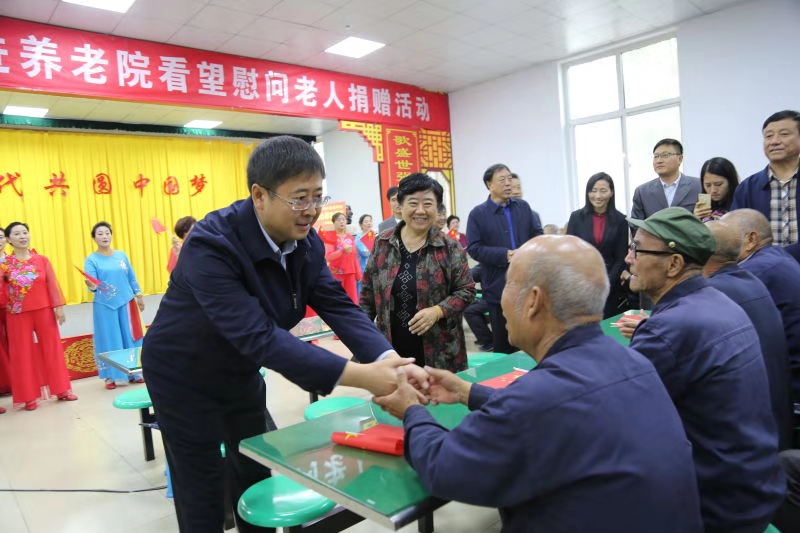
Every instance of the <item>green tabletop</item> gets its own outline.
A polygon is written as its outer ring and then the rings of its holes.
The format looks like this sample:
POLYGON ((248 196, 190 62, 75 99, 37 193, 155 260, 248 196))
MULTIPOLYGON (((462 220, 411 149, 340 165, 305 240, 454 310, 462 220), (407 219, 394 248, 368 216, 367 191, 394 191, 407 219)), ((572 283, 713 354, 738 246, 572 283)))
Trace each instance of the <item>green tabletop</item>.
MULTIPOLYGON (((240 452, 312 489, 362 516, 391 529, 397 529, 417 519, 446 502, 431 497, 422 486, 417 475, 404 458, 337 445, 330 442, 333 431, 359 431, 361 422, 374 417, 381 423, 399 426, 403 423, 374 405, 368 403, 244 440, 240 444, 240 452)), ((525 354, 517 353, 459 373, 467 381, 478 382, 510 372, 517 368, 528 370, 535 366, 534 360, 525 354)), ((443 427, 452 428, 459 424, 469 411, 464 405, 440 405, 427 407, 443 427)))
POLYGON ((632 314, 649 313, 646 311, 633 310, 631 311, 627 311, 618 315, 611 317, 600 322, 601 328, 605 334, 613 338, 625 346, 629 345, 630 341, 619 333, 619 329, 612 325, 625 315, 628 314, 632 314))
POLYGON ((141 371, 141 347, 137 347, 101 353, 97 355, 98 359, 128 374, 137 373, 141 371))

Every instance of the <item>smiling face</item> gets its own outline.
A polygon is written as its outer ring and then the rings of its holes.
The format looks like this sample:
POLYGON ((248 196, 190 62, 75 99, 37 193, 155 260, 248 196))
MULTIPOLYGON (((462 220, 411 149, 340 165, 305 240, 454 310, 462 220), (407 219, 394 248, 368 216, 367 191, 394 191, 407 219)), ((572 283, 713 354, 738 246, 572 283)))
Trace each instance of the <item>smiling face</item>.
POLYGON ((610 200, 613 196, 613 193, 610 184, 607 180, 601 179, 595 182, 592 188, 588 193, 588 199, 595 212, 599 213, 603 213, 607 211, 608 205, 610 200))
POLYGON ((93 238, 99 248, 107 248, 111 246, 112 235, 111 231, 108 227, 104 226, 100 226, 95 229, 93 238))
MULTIPOLYGON (((309 231, 320 215, 322 208, 315 208, 312 201, 307 209, 300 211, 293 210, 289 204, 282 199, 270 194, 264 187, 254 183, 251 188, 251 194, 260 223, 272 240, 279 246, 290 240, 302 240, 307 236, 309 231)), ((322 175, 315 172, 298 175, 288 179, 275 189, 274 193, 288 201, 318 199, 322 198, 322 175)))
POLYGON ((727 196, 729 188, 729 183, 727 178, 708 172, 703 177, 703 188, 705 192, 709 194, 713 202, 720 202, 727 196))
POLYGON ((403 220, 409 228, 417 232, 427 232, 438 217, 437 210, 437 200, 436 196, 432 190, 426 190, 424 191, 418 191, 405 196, 400 207, 403 220))
POLYGON ((765 154, 771 163, 782 163, 797 164, 800 153, 800 124, 792 119, 784 119, 768 124, 763 131, 763 145, 765 154))

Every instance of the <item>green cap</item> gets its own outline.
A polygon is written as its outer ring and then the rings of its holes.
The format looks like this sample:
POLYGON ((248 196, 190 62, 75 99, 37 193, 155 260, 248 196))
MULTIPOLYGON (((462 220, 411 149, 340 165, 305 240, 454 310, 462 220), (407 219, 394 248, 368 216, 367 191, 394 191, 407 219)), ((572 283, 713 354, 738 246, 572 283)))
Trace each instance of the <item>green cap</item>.
POLYGON ((716 242, 710 230, 696 217, 686 209, 679 207, 669 207, 653 214, 645 220, 627 219, 630 224, 651 234, 662 241, 672 250, 693 260, 703 266, 716 250, 716 242))

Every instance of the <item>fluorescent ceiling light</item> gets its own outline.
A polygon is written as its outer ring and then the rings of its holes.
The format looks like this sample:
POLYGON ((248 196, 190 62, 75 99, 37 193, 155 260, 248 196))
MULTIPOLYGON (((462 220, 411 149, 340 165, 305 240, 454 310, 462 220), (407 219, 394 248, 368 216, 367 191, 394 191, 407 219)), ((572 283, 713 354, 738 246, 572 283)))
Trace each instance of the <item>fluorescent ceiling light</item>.
POLYGON ((45 116, 49 110, 48 108, 31 107, 8 105, 3 109, 3 114, 8 115, 23 116, 41 118, 45 116))
POLYGON ((192 120, 184 125, 185 128, 208 129, 214 129, 222 123, 221 121, 205 120, 192 120))
POLYGON ((126 13, 131 6, 136 0, 62 0, 63 2, 110 11, 121 13, 126 13))
POLYGON ((358 59, 367 55, 385 46, 386 44, 355 37, 347 37, 347 38, 332 46, 325 50, 325 52, 333 54, 341 55, 358 59))

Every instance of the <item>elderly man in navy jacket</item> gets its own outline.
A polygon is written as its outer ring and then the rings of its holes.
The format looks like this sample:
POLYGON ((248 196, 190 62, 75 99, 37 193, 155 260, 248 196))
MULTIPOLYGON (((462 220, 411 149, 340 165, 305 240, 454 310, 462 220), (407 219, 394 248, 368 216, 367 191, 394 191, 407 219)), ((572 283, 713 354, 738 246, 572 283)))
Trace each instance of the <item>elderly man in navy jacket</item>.
POLYGON ((703 273, 709 284, 730 298, 742 308, 751 320, 758 335, 767 374, 772 412, 778 429, 780 451, 791 447, 793 426, 788 354, 782 318, 768 290, 760 280, 737 264, 740 250, 741 242, 738 229, 729 224, 718 221, 708 221, 706 225, 716 240, 716 249, 703 268, 703 273))
MULTIPOLYGON (((220 532, 224 521, 223 475, 230 479, 233 508, 246 487, 269 476, 269 470, 238 453, 238 441, 276 428, 266 407, 265 383, 258 373, 261 366, 271 368, 306 390, 327 394, 338 384, 365 388, 376 394, 386 394, 396 388, 396 367, 414 360, 401 360, 363 312, 347 296, 326 265, 323 244, 312 227, 328 198, 322 198, 323 162, 311 146, 298 139, 284 136, 270 139, 256 148, 249 159, 247 174, 251 197, 209 214, 196 224, 182 251, 157 314, 142 347, 143 368, 168 458, 180 531, 193 533, 220 532), (357 364, 294 337, 288 330, 303 318, 307 304, 313 307, 363 364, 357 364), (226 473, 219 452, 220 441, 227 445, 226 473)), ((407 369, 423 381, 426 376, 420 368, 407 369)), ((239 532, 252 529, 245 523, 239 523, 239 532)))
POLYGON ((630 347, 644 354, 655 366, 676 406, 692 446, 701 502, 701 511, 706 533, 762 533, 783 497, 785 482, 777 461, 778 435, 770 407, 769 387, 758 336, 746 313, 729 298, 709 285, 701 274, 703 266, 715 250, 715 241, 707 227, 685 209, 675 207, 662 210, 644 220, 629 219, 630 223, 638 227, 626 260, 630 266, 632 290, 645 292, 655 303, 651 317, 640 322, 634 331, 630 347))
POLYGON ((500 305, 500 298, 504 285, 508 264, 517 248, 532 238, 543 233, 542 226, 539 216, 525 200, 512 197, 512 174, 506 165, 496 164, 489 167, 484 173, 483 181, 490 194, 487 200, 472 209, 469 216, 467 226, 467 253, 482 265, 482 297, 490 307, 490 315, 494 352, 511 353, 517 349, 509 342, 504 318, 500 305))
POLYGON ((794 402, 800 400, 800 266, 784 248, 773 245, 773 235, 769 221, 762 213, 752 209, 738 209, 723 216, 720 221, 737 229, 741 245, 739 256, 740 267, 756 276, 767 288, 782 317, 789 356, 790 380, 794 402))
POLYGON ((577 237, 548 235, 535 238, 520 248, 511 261, 502 301, 511 342, 525 350, 539 365, 501 391, 465 381, 446 371, 430 369, 432 398, 444 403, 465 403, 473 411, 449 433, 419 404, 414 389, 401 383, 396 393, 375 401, 405 421, 405 455, 427 490, 437 497, 500 508, 504 532, 689 533, 702 531, 691 451, 675 409, 654 367, 640 354, 604 335, 599 325, 609 287, 602 258, 595 248, 577 237))

